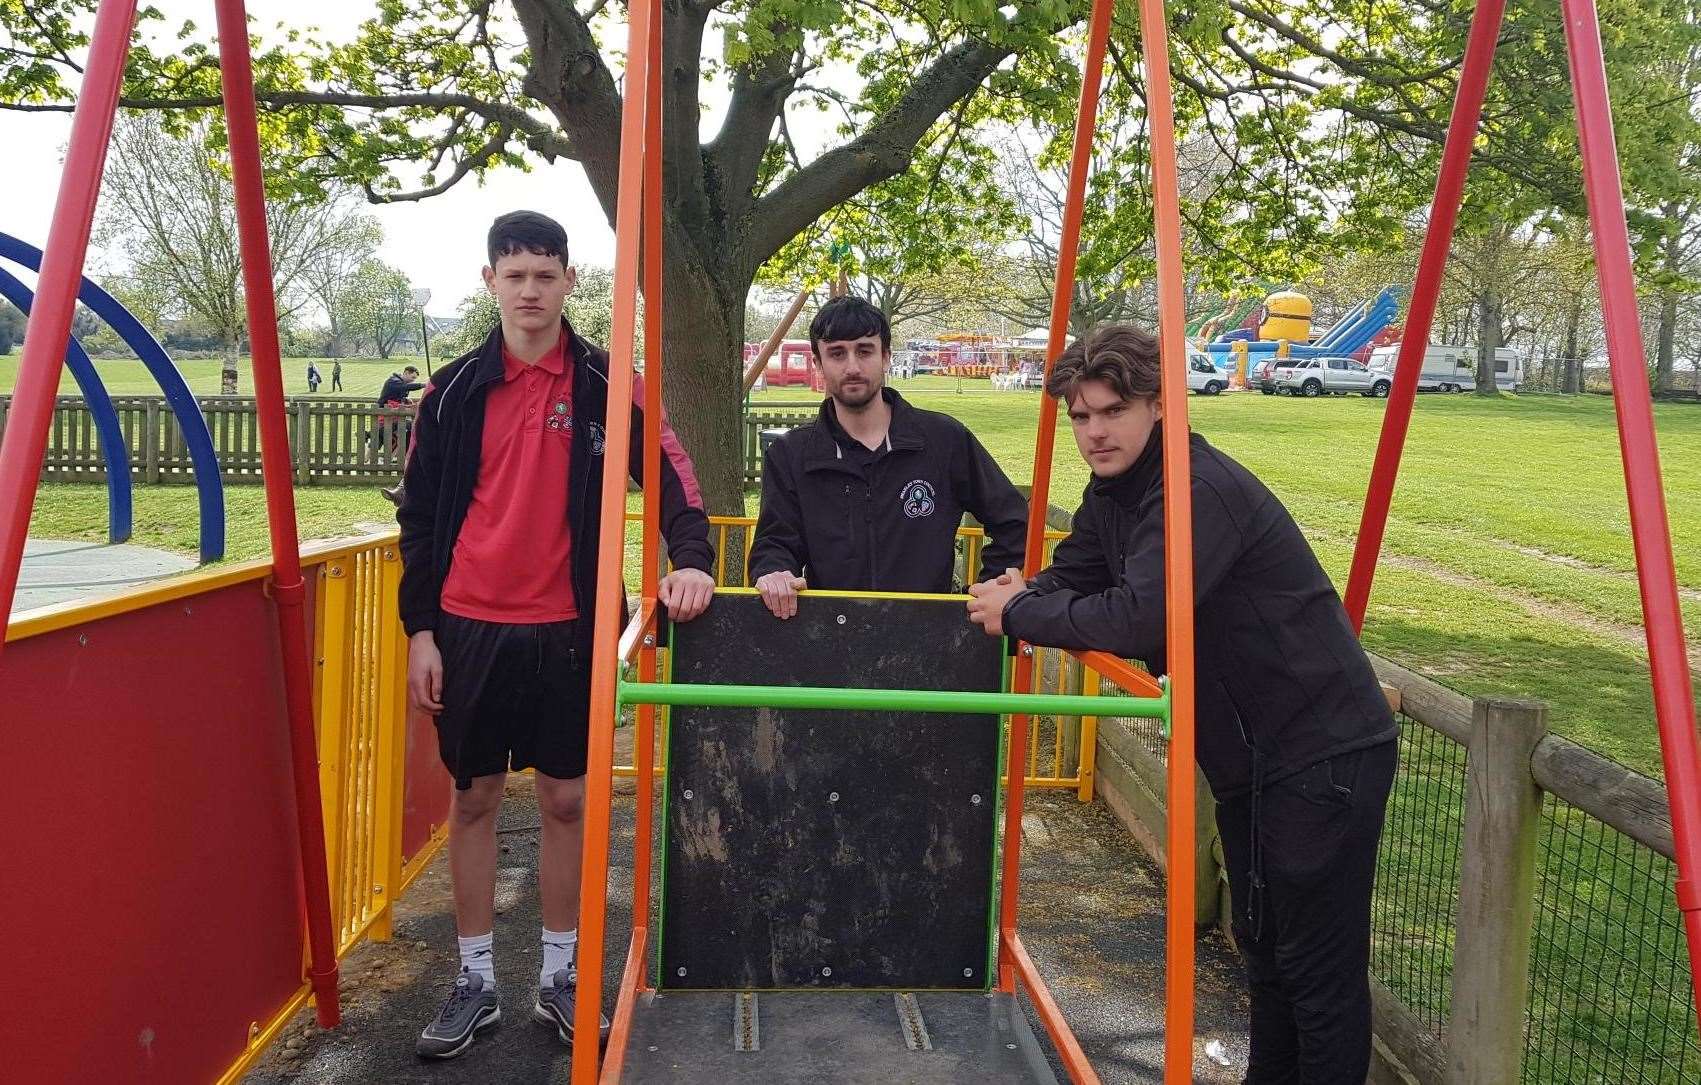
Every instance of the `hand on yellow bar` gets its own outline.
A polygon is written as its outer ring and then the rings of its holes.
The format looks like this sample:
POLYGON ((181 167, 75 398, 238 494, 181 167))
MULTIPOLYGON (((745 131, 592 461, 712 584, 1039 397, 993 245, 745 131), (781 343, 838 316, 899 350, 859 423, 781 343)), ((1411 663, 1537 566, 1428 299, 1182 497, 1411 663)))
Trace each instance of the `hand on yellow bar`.
POLYGON ((670 620, 682 623, 692 621, 706 610, 712 600, 715 586, 713 578, 703 571, 694 569, 680 569, 669 574, 658 583, 658 601, 667 608, 670 620))
POLYGON ((773 615, 781 619, 789 619, 797 614, 797 592, 808 589, 805 579, 788 571, 773 571, 757 579, 755 585, 764 603, 773 615))
POLYGON ((1007 603, 1028 586, 1020 570, 1008 567, 1005 573, 995 579, 970 586, 968 590, 971 598, 967 605, 968 619, 981 627, 989 636, 1003 636, 1002 616, 1007 603))

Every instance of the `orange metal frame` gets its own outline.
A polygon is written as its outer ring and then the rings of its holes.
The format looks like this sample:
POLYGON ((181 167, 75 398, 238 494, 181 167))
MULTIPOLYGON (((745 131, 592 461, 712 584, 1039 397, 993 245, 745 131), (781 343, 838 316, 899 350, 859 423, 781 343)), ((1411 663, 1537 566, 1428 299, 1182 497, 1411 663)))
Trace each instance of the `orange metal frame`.
MULTIPOLYGON (((606 917, 603 887, 607 877, 615 691, 619 668, 635 659, 643 682, 656 680, 659 442, 662 413, 661 28, 656 0, 632 0, 630 15, 616 230, 616 273, 605 478, 627 473, 637 279, 640 251, 646 300, 642 597, 636 619, 619 631, 623 486, 605 486, 593 673, 584 873, 580 920, 581 986, 576 1029, 590 1036, 598 1026, 606 917)), ((1191 1077, 1193 1002, 1193 836, 1192 597, 1191 529, 1185 382, 1168 376, 1183 372, 1180 233, 1163 0, 1141 0, 1154 135, 1153 152, 1164 373, 1163 410, 1176 423, 1164 428, 1172 716, 1170 854, 1168 906, 1166 1082, 1185 1082, 1191 1077)), ((655 706, 637 706, 635 763, 638 767, 633 890, 633 927, 606 1056, 599 1068, 595 1045, 576 1046, 571 1079, 578 1085, 620 1079, 637 998, 649 986, 645 967, 651 875, 655 706)), ((1099 1081, 1018 936, 1022 775, 1012 772, 1006 802, 998 990, 1026 990, 1074 1082, 1099 1081)), ((1086 182, 1114 0, 1095 0, 1089 32, 1047 358, 1055 360, 1066 337, 1086 182)), ((1025 572, 1032 576, 1041 562, 1057 408, 1047 400, 1040 413, 1025 572)), ((1159 695, 1157 679, 1122 660, 1101 652, 1079 652, 1077 658, 1137 696, 1159 695)), ((1018 654, 1011 689, 1025 693, 1033 688, 1032 656, 1018 654)), ((1025 757, 1026 721, 1012 719, 1009 756, 1012 765, 1025 757)))

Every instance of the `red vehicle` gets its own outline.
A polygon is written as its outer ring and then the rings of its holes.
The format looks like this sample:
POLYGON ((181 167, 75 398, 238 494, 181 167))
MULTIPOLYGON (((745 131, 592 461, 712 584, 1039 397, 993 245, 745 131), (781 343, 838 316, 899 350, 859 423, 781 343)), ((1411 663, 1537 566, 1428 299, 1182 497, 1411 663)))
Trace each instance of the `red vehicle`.
MULTIPOLYGON (((817 367, 813 366, 810 342, 806 339, 798 340, 784 340, 769 360, 762 377, 766 387, 804 386, 816 392, 824 392, 817 367)), ((747 367, 759 354, 764 343, 746 343, 744 350, 744 363, 747 367)))

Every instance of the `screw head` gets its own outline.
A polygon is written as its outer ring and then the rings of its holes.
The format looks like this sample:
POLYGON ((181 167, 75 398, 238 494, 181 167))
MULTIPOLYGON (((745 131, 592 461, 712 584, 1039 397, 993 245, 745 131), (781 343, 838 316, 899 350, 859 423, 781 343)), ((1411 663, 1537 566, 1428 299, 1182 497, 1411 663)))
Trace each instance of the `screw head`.
POLYGON ((79 634, 78 641, 79 645, 85 647, 89 644, 89 640, 86 634, 79 634))
POLYGON ((982 797, 978 794, 973 794, 971 797, 971 804, 978 805, 982 803, 982 797))
POLYGON ((832 974, 832 968, 824 966, 821 970, 822 977, 830 977, 832 974))
POLYGON ((973 969, 965 967, 962 971, 963 976, 966 978, 972 977, 973 973, 973 969))
POLYGON ((839 801, 840 796, 837 791, 832 791, 828 797, 830 802, 835 803, 839 801))
POLYGON ((1034 654, 1034 647, 1030 644, 1023 644, 1021 651, 1024 656, 1032 657, 1034 654))
POLYGON ((694 793, 692 789, 688 788, 683 790, 682 794, 684 799, 689 800, 694 799, 694 793))
POLYGON ((1016 1050, 1018 1044, 1012 1043, 1007 1043, 1006 1045, 1007 1049, 1012 1050, 1016 1050))
POLYGON ((676 975, 682 978, 687 975, 687 971, 686 967, 682 966, 677 969, 676 975))
POLYGON ((843 614, 836 615, 836 624, 843 625, 847 624, 847 616, 843 614))
POLYGON ((654 634, 646 634, 643 640, 644 647, 654 647, 656 644, 656 638, 654 634))

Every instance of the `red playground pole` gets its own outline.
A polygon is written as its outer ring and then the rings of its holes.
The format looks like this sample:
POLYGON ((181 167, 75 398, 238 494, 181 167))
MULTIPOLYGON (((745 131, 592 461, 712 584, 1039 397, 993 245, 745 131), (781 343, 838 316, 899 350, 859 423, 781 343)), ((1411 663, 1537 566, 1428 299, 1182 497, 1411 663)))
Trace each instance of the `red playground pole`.
POLYGON ((1701 890, 1696 880, 1701 873, 1701 752, 1698 748, 1693 698, 1656 442, 1600 33, 1594 0, 1562 0, 1585 186, 1592 231, 1635 554, 1649 654, 1654 703, 1667 782, 1678 876, 1675 888, 1688 942, 1693 996, 1701 998, 1701 890))
POLYGON ((293 472, 283 400, 283 386, 246 13, 243 0, 215 0, 226 121, 231 155, 249 333, 273 564, 273 591, 279 627, 287 715, 290 732, 297 821, 310 958, 310 976, 319 1024, 328 1029, 339 1022, 338 975, 323 825, 304 602, 306 592, 300 563, 293 489, 293 472))
POLYGON ((1361 633, 1421 372, 1466 179, 1506 0, 1482 0, 1475 9, 1416 279, 1399 348, 1395 372, 1358 533, 1344 604, 1356 632, 1361 633))
POLYGON ((36 300, 27 327, 12 405, 0 450, 0 646, 3 650, 61 373, 116 110, 137 0, 106 0, 99 7, 72 125, 67 153, 38 280, 36 300))

